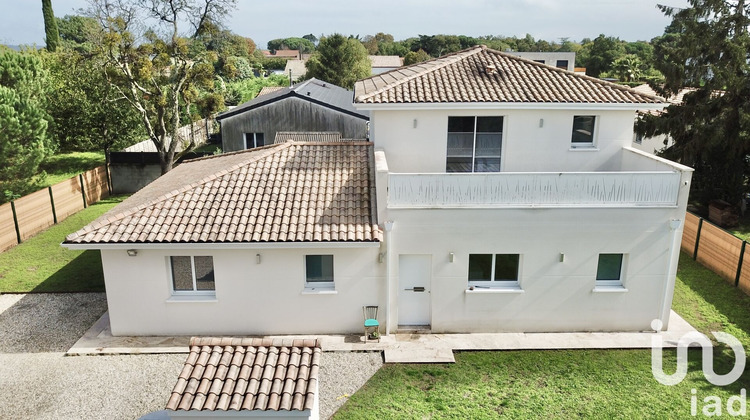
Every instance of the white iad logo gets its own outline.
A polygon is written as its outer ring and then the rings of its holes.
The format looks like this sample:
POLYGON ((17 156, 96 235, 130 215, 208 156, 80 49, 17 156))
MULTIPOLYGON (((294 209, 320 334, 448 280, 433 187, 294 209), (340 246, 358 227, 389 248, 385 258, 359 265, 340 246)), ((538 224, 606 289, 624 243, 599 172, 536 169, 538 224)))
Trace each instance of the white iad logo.
MULTIPOLYGON (((733 369, 725 375, 719 375, 714 372, 713 365, 713 346, 709 338, 699 332, 689 332, 680 337, 677 346, 677 371, 670 375, 664 373, 662 356, 663 342, 661 334, 655 334, 652 338, 652 358, 651 363, 652 373, 655 379, 662 384, 670 386, 677 385, 685 378, 688 368, 688 349, 691 344, 699 344, 702 349, 702 368, 705 378, 712 384, 718 386, 725 386, 733 383, 739 379, 745 368, 746 360, 745 351, 739 340, 731 334, 720 332, 712 332, 717 341, 726 344, 733 350, 735 357, 735 363, 733 369)), ((651 322, 651 327, 657 332, 662 330, 663 324, 660 320, 656 319, 651 322)))

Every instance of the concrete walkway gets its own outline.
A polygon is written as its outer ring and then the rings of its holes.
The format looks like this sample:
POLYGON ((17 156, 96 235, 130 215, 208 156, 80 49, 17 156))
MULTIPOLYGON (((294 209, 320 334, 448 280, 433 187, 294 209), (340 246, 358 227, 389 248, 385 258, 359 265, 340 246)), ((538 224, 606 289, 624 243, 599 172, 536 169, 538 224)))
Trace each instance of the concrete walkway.
MULTIPOLYGON (((574 333, 481 333, 459 334, 394 334, 383 336, 381 340, 364 342, 364 337, 356 335, 329 335, 315 336, 320 339, 323 351, 383 351, 385 363, 454 363, 453 350, 532 350, 565 349, 625 349, 650 348, 655 332, 622 332, 618 333, 578 332, 574 333)), ((71 355, 181 353, 189 353, 189 336, 163 337, 113 337, 110 330, 108 313, 105 313, 66 354, 71 355)), ((696 330, 672 310, 668 330, 659 333, 664 347, 676 347, 678 339, 686 333, 696 330)), ((283 336, 287 338, 311 338, 308 336, 283 336)))

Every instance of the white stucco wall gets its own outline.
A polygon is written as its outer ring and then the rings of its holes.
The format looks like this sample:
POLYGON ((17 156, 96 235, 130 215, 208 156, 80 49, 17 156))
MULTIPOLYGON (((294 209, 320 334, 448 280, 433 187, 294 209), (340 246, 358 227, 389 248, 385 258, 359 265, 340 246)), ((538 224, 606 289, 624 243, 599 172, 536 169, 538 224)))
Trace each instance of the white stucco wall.
POLYGON ((677 217, 675 209, 641 209, 635 212, 631 209, 496 209, 474 210, 389 210, 389 219, 394 220, 391 249, 392 320, 398 320, 398 301, 399 281, 398 256, 402 254, 432 254, 431 306, 431 326, 433 332, 489 332, 608 331, 647 330, 652 320, 659 317, 669 269, 672 233, 668 221, 673 216, 677 217), (474 254, 521 254, 519 285, 524 293, 468 292, 468 258, 474 254), (599 253, 625 253, 623 284, 627 292, 613 293, 593 292, 599 253), (454 253, 454 262, 449 262, 449 253, 454 253), (564 262, 560 262, 560 253, 565 254, 564 262))
POLYGON ((290 249, 178 250, 138 249, 138 255, 130 258, 124 250, 101 250, 112 331, 113 335, 232 335, 337 333, 361 331, 363 322, 362 305, 382 305, 386 291, 382 279, 385 264, 378 263, 379 247, 350 249, 290 249), (195 301, 172 299, 168 260, 169 255, 213 255, 216 286, 216 298, 195 301), (306 254, 334 254, 334 271, 336 294, 305 294, 304 258, 306 254), (256 263, 257 253, 261 253, 261 264, 256 263))
POLYGON ((399 173, 445 173, 447 142, 448 116, 504 116, 504 126, 501 165, 502 171, 517 172, 595 171, 606 170, 619 170, 619 161, 611 159, 619 154, 622 147, 631 145, 633 133, 632 123, 635 112, 631 110, 526 110, 522 109, 508 110, 448 110, 440 109, 436 110, 371 110, 371 139, 376 147, 386 150, 390 172, 399 173), (577 115, 597 115, 595 149, 571 149, 573 117, 577 115))

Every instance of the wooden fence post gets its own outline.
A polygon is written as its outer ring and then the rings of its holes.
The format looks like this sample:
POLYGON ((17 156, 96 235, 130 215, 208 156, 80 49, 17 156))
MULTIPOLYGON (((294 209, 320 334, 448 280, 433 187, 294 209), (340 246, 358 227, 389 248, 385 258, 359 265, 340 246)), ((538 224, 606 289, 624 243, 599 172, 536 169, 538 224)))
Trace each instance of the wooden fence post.
POLYGON ((16 210, 14 201, 11 201, 11 207, 14 223, 17 239, 17 243, 19 244, 22 242, 21 237, 16 210))
POLYGON ((85 193, 85 188, 84 184, 83 173, 79 174, 79 181, 81 188, 81 193, 82 195, 84 208, 87 208, 87 201, 85 193))
POLYGON ((700 216, 696 234, 695 246, 693 256, 693 260, 696 260, 699 248, 700 237, 701 233, 702 226, 704 219, 700 216))
POLYGON ((48 188, 50 199, 54 225, 55 224, 59 223, 58 222, 56 214, 55 204, 53 194, 52 187, 50 186, 48 188))
POLYGON ((738 265, 736 273, 735 283, 735 287, 738 287, 741 275, 741 273, 747 241, 743 240, 740 252, 738 265))

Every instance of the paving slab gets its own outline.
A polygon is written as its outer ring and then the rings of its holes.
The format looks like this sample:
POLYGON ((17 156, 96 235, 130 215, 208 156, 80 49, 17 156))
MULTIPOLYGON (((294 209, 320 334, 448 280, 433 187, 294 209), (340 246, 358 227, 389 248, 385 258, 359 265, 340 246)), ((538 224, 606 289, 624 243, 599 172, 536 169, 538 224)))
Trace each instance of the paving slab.
POLYGON ((385 363, 455 363, 453 350, 448 348, 421 348, 415 349, 394 348, 384 350, 385 363))

